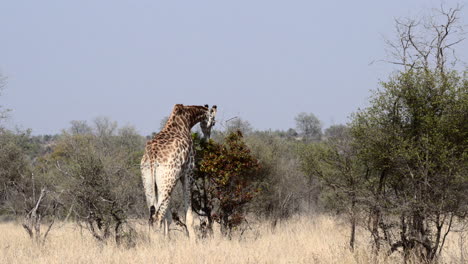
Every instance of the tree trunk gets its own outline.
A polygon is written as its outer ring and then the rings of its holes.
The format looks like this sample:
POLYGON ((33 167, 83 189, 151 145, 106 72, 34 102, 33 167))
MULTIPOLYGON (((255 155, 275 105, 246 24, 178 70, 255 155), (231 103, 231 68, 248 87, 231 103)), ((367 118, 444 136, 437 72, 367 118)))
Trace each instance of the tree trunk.
POLYGON ((351 229, 349 245, 350 245, 351 251, 354 251, 355 243, 355 239, 356 221, 355 205, 356 203, 354 196, 352 199, 351 208, 351 215, 350 213, 351 219, 351 229))

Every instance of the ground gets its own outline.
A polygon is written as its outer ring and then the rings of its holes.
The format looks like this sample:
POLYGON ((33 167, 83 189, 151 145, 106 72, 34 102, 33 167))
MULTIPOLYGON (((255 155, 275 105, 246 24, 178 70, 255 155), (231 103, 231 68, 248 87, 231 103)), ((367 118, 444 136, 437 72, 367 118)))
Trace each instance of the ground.
MULTIPOLYGON (((52 230, 44 246, 35 245, 28 237, 26 233, 18 223, 0 223, 0 263, 136 263, 339 263, 343 264, 352 263, 401 263, 399 253, 394 254, 389 257, 383 255, 373 259, 370 253, 370 244, 365 232, 360 229, 357 241, 357 248, 353 253, 347 248, 348 238, 348 229, 344 222, 338 218, 330 216, 299 216, 276 225, 274 229, 269 222, 250 223, 252 228, 245 231, 243 235, 235 234, 231 240, 218 236, 191 244, 180 231, 172 231, 170 240, 166 239, 155 233, 148 234, 147 228, 143 223, 137 224, 139 236, 135 247, 129 249, 118 247, 112 242, 105 244, 100 243, 93 239, 87 231, 69 223, 56 225, 57 229, 52 230)), ((453 233, 448 237, 447 248, 443 255, 442 263, 462 263, 463 259, 468 257, 468 249, 465 245, 468 232, 462 233, 453 233)))

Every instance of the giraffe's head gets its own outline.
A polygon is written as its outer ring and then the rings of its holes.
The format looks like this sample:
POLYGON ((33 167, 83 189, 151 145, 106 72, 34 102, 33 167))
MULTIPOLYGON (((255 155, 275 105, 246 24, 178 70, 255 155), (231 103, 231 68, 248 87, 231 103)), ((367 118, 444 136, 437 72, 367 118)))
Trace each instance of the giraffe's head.
POLYGON ((217 107, 218 106, 214 105, 210 109, 208 105, 204 105, 207 109, 206 115, 204 119, 200 122, 200 126, 204 136, 204 139, 209 139, 211 134, 211 130, 212 128, 215 124, 215 116, 217 111, 217 107))

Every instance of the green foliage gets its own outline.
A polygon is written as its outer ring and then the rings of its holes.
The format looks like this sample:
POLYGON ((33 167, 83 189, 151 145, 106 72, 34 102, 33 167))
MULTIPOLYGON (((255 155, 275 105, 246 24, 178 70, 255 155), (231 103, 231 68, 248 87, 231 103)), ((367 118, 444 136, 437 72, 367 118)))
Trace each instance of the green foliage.
POLYGON ((322 135, 322 126, 320 120, 312 113, 308 114, 303 112, 298 114, 295 118, 296 123, 296 127, 298 131, 305 141, 316 140, 320 140, 322 135))
POLYGON ((0 189, 0 207, 4 214, 5 213, 20 214, 25 208, 15 199, 23 193, 30 194, 30 190, 26 188, 31 184, 20 184, 31 178, 31 168, 28 162, 28 156, 25 154, 28 150, 28 145, 29 134, 16 134, 10 131, 4 130, 0 130, 0 189))
POLYGON ((197 134, 194 138, 197 154, 197 169, 195 179, 195 184, 196 188, 193 194, 194 206, 203 212, 210 219, 220 222, 226 231, 231 229, 241 223, 245 216, 244 208, 260 190, 256 187, 257 173, 260 167, 258 160, 253 157, 249 149, 245 144, 241 132, 230 133, 222 144, 217 143, 212 140, 207 142, 201 141, 197 134))
POLYGON ((30 145, 29 140, 30 137, 29 132, 17 134, 7 130, 2 130, 0 133, 0 149, 2 150, 0 153, 0 179, 3 187, 8 182, 12 182, 16 181, 28 173, 28 156, 26 155, 30 150, 32 146, 30 145))
POLYGON ((407 251, 422 245, 424 249, 419 252, 428 259, 435 258, 444 244, 442 227, 448 225, 448 232, 454 216, 467 216, 468 170, 468 84, 467 79, 454 72, 443 72, 424 69, 400 73, 391 78, 388 82, 382 83, 382 89, 377 92, 371 101, 371 106, 354 115, 351 131, 357 156, 368 169, 362 189, 368 198, 363 200, 372 212, 373 225, 370 229, 376 242, 386 241, 394 248, 401 246, 407 251), (400 236, 391 236, 392 227, 398 227, 400 236))
POLYGON ((359 213, 362 211, 360 202, 364 196, 362 190, 362 186, 365 178, 366 170, 361 161, 356 154, 356 150, 353 146, 353 140, 349 132, 349 128, 345 126, 335 126, 328 130, 327 140, 323 142, 308 144, 301 147, 299 151, 302 163, 302 169, 307 175, 311 175, 319 179, 323 187, 320 194, 326 209, 338 213, 346 215, 349 219, 351 224, 350 247, 354 248, 356 224, 359 213))
POLYGON ((84 221, 91 232, 98 240, 104 241, 113 234, 117 240, 122 238, 121 231, 129 216, 137 216, 143 213, 145 208, 141 182, 139 175, 139 162, 142 155, 144 139, 132 128, 128 127, 117 129, 115 123, 99 118, 96 122, 96 129, 92 130, 84 127, 82 123, 74 123, 71 130, 72 134, 64 132, 56 142, 52 152, 42 156, 38 165, 42 167, 50 182, 52 182, 56 192, 64 193, 61 200, 65 207, 70 209, 69 213, 79 222, 84 221))
POLYGON ((253 155, 260 160, 262 165, 258 173, 260 177, 260 186, 262 190, 252 204, 253 209, 258 215, 273 219, 274 220, 287 218, 303 209, 305 198, 309 198, 309 193, 314 200, 316 197, 317 191, 315 183, 310 187, 304 174, 300 169, 300 163, 297 153, 297 149, 305 142, 295 140, 295 136, 287 132, 275 131, 257 131, 245 138, 246 143, 252 151, 253 155))
POLYGON ((442 75, 438 72, 420 71, 411 71, 395 77, 383 85, 384 90, 377 93, 373 100, 370 108, 356 114, 353 125, 353 134, 359 147, 359 154, 369 167, 376 171, 385 171, 389 175, 385 182, 397 186, 401 190, 412 192, 420 187, 423 183, 431 188, 425 188, 418 198, 439 205, 442 200, 447 207, 447 201, 443 196, 458 193, 446 190, 459 185, 467 180, 466 175, 468 132, 467 122, 468 118, 467 81, 460 78, 455 72, 442 75))
POLYGON ((242 120, 244 119, 237 117, 233 119, 232 119, 227 122, 226 133, 228 135, 232 133, 237 133, 235 132, 239 131, 244 135, 250 135, 253 131, 252 125, 246 120, 242 120))
POLYGON ((37 196, 42 188, 48 189, 48 183, 46 179, 39 169, 34 165, 37 155, 45 151, 37 137, 33 137, 30 130, 22 131, 11 131, 4 129, 0 129, 0 208, 1 214, 5 214, 17 216, 21 216, 24 212, 28 212, 31 208, 35 206, 37 196))
POLYGON ((454 217, 465 217, 468 213, 468 119, 468 80, 455 72, 432 71, 425 69, 398 73, 382 85, 371 100, 371 106, 355 114, 350 127, 333 127, 326 131, 326 141, 304 145, 300 148, 303 172, 318 178, 324 186, 321 196, 327 207, 335 211, 347 213, 350 217, 352 231, 350 244, 353 248, 355 224, 361 213, 366 214, 367 222, 366 228, 370 231, 378 250, 385 242, 393 251, 400 247, 404 249, 405 254, 414 249, 422 259, 434 259, 439 253, 444 244, 445 232, 450 232, 454 217))
MULTIPOLYGON (((328 137, 326 141, 318 143, 303 145, 300 151, 302 169, 307 173, 312 174, 319 178, 329 190, 339 197, 335 202, 345 208, 351 202, 350 195, 355 195, 356 189, 365 171, 361 165, 361 163, 357 158, 355 150, 352 145, 352 139, 349 133, 349 128, 345 126, 341 126, 338 133, 334 133, 328 137), (344 199, 340 199, 340 195, 344 195, 344 199)), ((332 208, 340 208, 334 206, 332 208)))

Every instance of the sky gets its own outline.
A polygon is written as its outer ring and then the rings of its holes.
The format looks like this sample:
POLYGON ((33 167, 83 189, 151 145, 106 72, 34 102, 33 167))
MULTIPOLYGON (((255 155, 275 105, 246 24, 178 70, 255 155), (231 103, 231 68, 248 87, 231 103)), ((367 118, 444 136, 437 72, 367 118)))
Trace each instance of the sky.
MULTIPOLYGON (((11 109, 8 127, 31 128, 34 134, 54 134, 69 127, 72 120, 86 120, 91 124, 96 117, 107 117, 123 125, 133 125, 139 133, 146 135, 159 129, 161 119, 169 115, 174 104, 203 105, 218 105, 217 127, 221 130, 225 121, 237 116, 248 121, 255 129, 266 130, 287 129, 295 126, 294 118, 299 112, 314 113, 322 122, 324 127, 348 122, 350 114, 367 105, 371 91, 376 89, 380 80, 385 80, 397 67, 380 61, 388 58, 385 51, 385 38, 394 38, 394 19, 400 17, 417 17, 440 6, 440 1, 421 0, 363 1, 308 1, 244 0, 230 1, 82 0, 78 1, 50 0, 33 1, 13 0, 0 0, 0 72, 7 77, 7 84, 0 97, 0 105, 11 109)), ((457 49, 460 58, 468 62, 468 41, 464 41, 457 49)), ((464 24, 468 24, 468 6, 459 14, 464 24)), ((455 6, 456 1, 444 1, 446 6, 455 6)))

